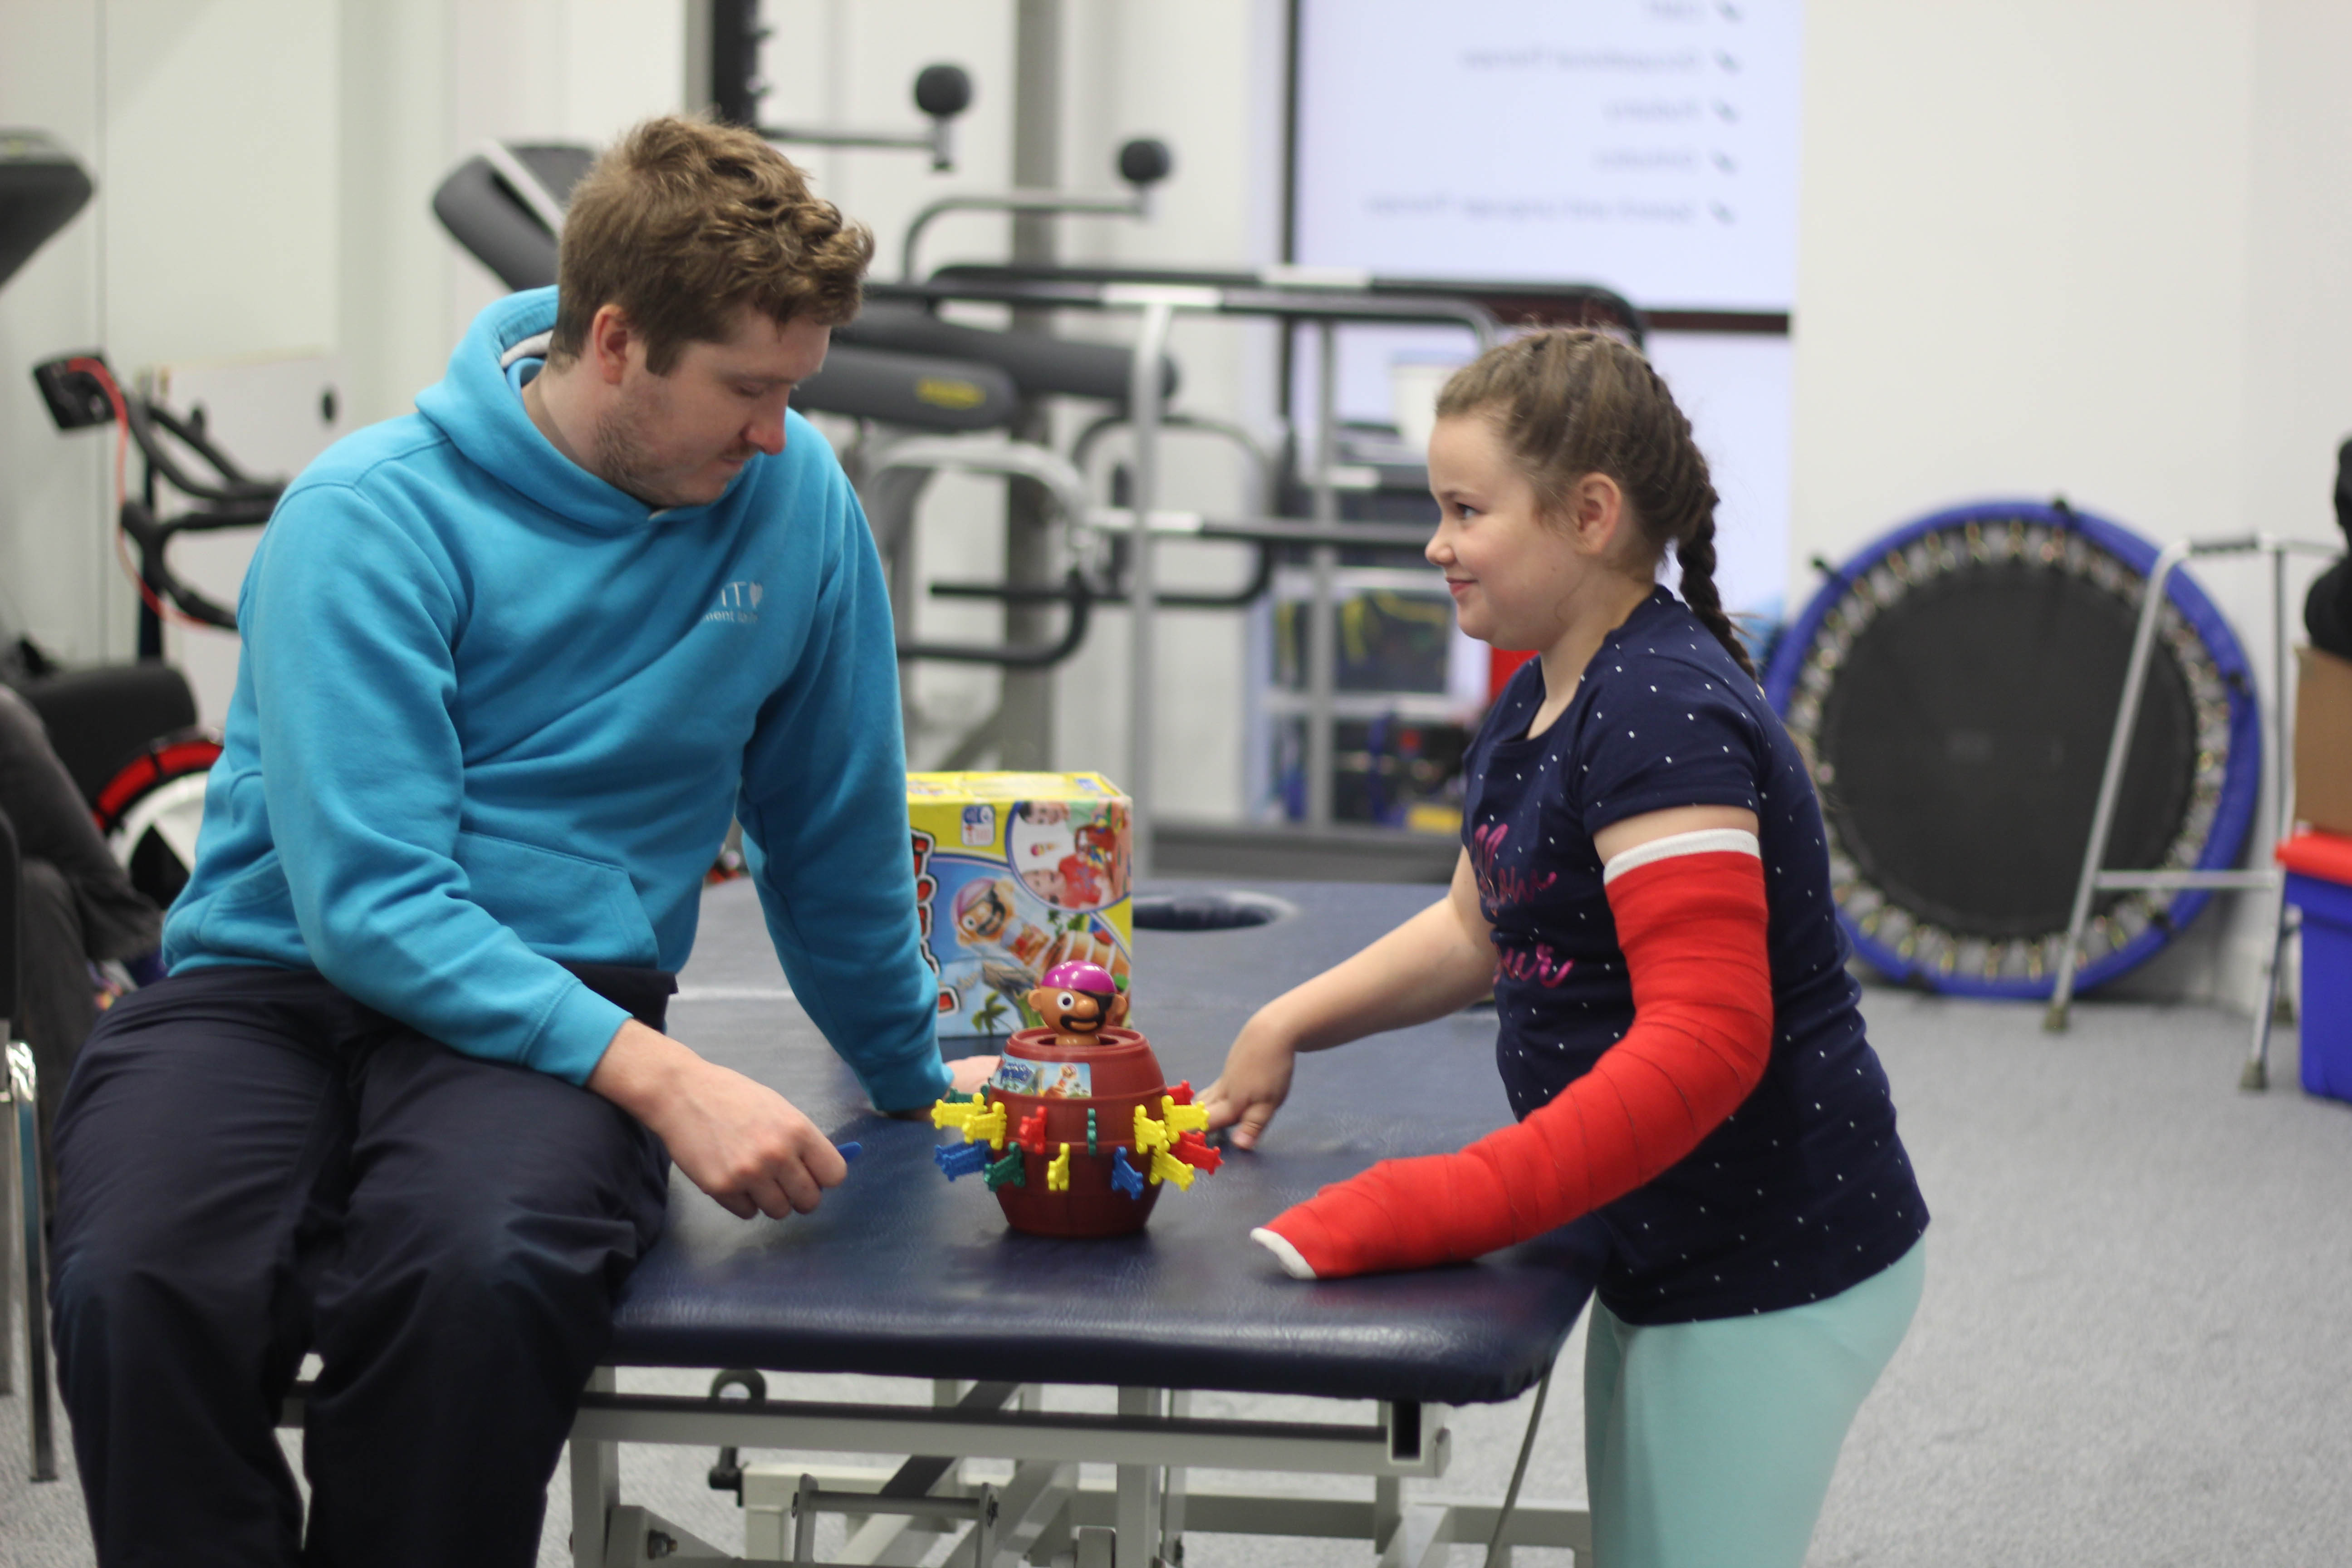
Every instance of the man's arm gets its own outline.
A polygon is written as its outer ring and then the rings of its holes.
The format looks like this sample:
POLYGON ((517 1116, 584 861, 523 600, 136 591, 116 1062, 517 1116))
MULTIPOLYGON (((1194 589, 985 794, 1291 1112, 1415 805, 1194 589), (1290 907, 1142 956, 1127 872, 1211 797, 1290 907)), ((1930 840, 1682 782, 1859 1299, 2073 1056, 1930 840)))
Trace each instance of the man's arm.
MULTIPOLYGON (((936 1040, 936 984, 920 953, 908 826, 896 650, 887 589, 873 542, 847 483, 833 469, 830 482, 805 487, 828 515, 794 521, 794 526, 824 526, 835 542, 800 661, 762 710, 747 755, 738 815, 770 934, 797 998, 831 1045, 852 1066, 876 1106, 892 1111, 929 1105, 950 1086, 936 1040)), ((794 420, 792 440, 818 440, 804 424, 794 420)))
MULTIPOLYGON (((698 1187, 738 1217, 809 1213, 818 1206, 822 1190, 839 1184, 846 1174, 846 1163, 831 1141, 783 1097, 750 1078, 703 1059, 688 1047, 633 1019, 624 1025, 606 1049, 586 1087, 621 1106, 662 1139, 675 1163, 698 1187)), ((967 1093, 985 1080, 997 1058, 974 1058, 955 1063, 953 1089, 967 1093)))
POLYGON ((306 954, 322 975, 353 997, 468 1055, 522 1065, 583 1083, 627 1014, 529 945, 472 899, 467 876, 457 858, 465 767, 453 710, 458 700, 453 646, 467 608, 427 552, 348 486, 300 486, 283 502, 264 535, 239 608, 244 659, 256 706, 262 803, 306 954))

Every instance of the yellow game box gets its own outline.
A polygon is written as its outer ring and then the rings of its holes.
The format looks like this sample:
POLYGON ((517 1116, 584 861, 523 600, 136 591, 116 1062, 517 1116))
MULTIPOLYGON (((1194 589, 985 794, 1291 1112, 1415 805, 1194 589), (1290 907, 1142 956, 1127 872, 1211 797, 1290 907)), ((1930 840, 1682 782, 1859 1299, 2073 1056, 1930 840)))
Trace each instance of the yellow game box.
POLYGON ((939 1034, 945 1038, 1003 1036, 1039 1023, 1024 998, 1058 963, 1080 959, 1101 965, 1126 989, 1131 973, 1131 847, 1129 799, 1099 773, 929 773, 907 775, 917 891, 925 959, 937 978, 939 1034))

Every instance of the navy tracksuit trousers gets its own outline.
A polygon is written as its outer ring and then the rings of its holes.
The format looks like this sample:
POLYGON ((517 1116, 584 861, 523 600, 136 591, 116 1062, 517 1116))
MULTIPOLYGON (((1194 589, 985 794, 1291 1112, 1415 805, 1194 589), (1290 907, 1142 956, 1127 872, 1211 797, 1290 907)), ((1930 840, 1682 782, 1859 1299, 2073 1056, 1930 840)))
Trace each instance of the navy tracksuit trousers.
MULTIPOLYGON (((82 1052, 58 1114, 53 1303, 58 1373, 100 1564, 524 1565, 534 1562, 551 1478, 587 1375, 604 1356, 618 1289, 663 1226, 668 1163, 657 1139, 594 1093, 532 1070, 467 1058, 359 1004, 314 973, 238 967, 193 973, 131 994, 104 1016, 82 1052), (313 1493, 306 1537, 299 1494, 273 1434, 278 1412, 307 1351, 324 1363, 306 1406, 302 1462, 313 1493)), ((656 1027, 672 982, 648 971, 581 971, 584 979, 656 1027)))

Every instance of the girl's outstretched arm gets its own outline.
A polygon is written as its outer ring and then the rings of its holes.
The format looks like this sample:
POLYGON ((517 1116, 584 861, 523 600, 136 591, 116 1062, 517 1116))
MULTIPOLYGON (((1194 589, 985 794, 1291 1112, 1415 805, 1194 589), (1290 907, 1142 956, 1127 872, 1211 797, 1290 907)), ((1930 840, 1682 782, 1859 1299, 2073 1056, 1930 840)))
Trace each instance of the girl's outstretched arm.
POLYGON ((1643 1184, 1685 1157, 1756 1089, 1769 1058, 1774 1003, 1767 949, 1768 906, 1753 815, 1711 806, 1655 813, 1618 825, 1595 838, 1607 861, 1607 893, 1631 973, 1634 1024, 1591 1070, 1520 1123, 1489 1135, 1461 1153, 1383 1162, 1351 1180, 1327 1187, 1252 1233, 1297 1277, 1325 1278, 1465 1260, 1559 1226, 1643 1184))
POLYGON ((1490 927, 1480 912, 1477 891, 1466 851, 1458 859, 1449 894, 1348 960, 1276 998, 1257 1012, 1236 1037, 1220 1077, 1202 1095, 1213 1129, 1232 1126, 1234 1143, 1251 1149, 1288 1093, 1296 1053, 1332 1047, 1363 1037, 1447 1016, 1489 994, 1496 963, 1490 927))

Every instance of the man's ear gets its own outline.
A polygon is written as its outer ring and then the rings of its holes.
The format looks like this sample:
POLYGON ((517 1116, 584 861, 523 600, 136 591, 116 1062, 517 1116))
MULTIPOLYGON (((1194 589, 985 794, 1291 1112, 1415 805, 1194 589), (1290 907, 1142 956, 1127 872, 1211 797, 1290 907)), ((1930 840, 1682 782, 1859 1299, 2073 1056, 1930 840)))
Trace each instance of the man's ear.
POLYGON ((602 305, 593 318, 587 335, 586 352, 583 356, 593 367, 597 377, 607 384, 618 386, 627 373, 634 349, 640 363, 644 359, 641 339, 624 310, 616 302, 602 305))

